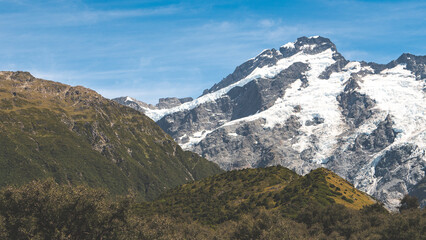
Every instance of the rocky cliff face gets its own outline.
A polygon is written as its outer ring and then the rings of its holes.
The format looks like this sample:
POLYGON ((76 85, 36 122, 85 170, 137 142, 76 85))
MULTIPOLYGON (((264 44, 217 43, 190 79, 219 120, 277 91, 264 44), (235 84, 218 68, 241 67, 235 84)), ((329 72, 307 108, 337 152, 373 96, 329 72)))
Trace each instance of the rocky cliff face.
POLYGON ((405 54, 388 64, 382 64, 348 61, 337 51, 336 47, 329 39, 321 37, 302 37, 275 50, 264 50, 259 55, 237 67, 234 72, 192 101, 162 109, 144 108, 145 113, 153 119, 185 149, 193 150, 227 170, 249 167, 261 167, 279 164, 304 174, 315 168, 327 167, 350 181, 356 186, 383 201, 391 208, 395 207, 404 194, 414 190, 416 185, 425 177, 426 161, 425 72, 426 57, 405 54))

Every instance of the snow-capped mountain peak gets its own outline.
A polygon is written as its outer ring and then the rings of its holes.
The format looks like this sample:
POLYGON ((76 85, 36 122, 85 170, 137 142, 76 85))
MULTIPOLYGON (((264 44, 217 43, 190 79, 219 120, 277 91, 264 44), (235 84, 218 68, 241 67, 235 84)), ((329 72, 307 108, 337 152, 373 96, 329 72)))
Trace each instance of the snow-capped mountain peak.
MULTIPOLYGON (((256 57, 248 61, 251 62, 258 63, 256 67, 252 67, 251 72, 247 71, 246 77, 236 80, 234 77, 234 81, 224 86, 215 85, 209 92, 194 100, 169 109, 147 109, 144 113, 156 121, 167 115, 181 111, 188 111, 208 102, 214 101, 228 93, 232 89, 236 87, 240 87, 254 80, 265 78, 271 79, 294 63, 298 62, 315 65, 314 70, 309 72, 308 74, 319 76, 326 68, 335 62, 333 55, 336 51, 334 45, 327 39, 319 37, 315 38, 304 38, 300 38, 294 43, 298 50, 297 52, 291 55, 287 52, 284 51, 288 56, 284 58, 282 50, 278 51, 274 49, 269 50, 269 49, 264 50, 256 57), (330 47, 318 47, 327 45, 330 47), (266 63, 264 59, 268 59, 266 63)), ((226 82, 226 78, 221 82, 226 82)))
POLYGON ((266 166, 280 164, 303 174, 317 167, 327 167, 351 181, 358 187, 382 200, 391 208, 408 192, 425 177, 426 161, 426 128, 425 105, 426 57, 403 53, 398 59, 387 64, 348 61, 338 52, 336 47, 329 39, 319 36, 299 38, 295 41, 282 45, 279 50, 268 49, 237 67, 235 71, 207 90, 197 99, 183 102, 169 101, 168 107, 139 106, 147 115, 153 119, 184 148, 198 153, 226 169, 266 166))

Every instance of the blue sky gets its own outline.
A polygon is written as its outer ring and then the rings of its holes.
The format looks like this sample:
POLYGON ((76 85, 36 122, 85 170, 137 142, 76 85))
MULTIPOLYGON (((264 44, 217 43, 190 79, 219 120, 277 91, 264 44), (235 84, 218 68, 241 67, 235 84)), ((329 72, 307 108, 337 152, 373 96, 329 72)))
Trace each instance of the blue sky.
POLYGON ((154 0, 140 1, 132 0, 112 1, 54 0, 45 1, 29 0, 0 0, 0 70, 28 70, 36 76, 73 85, 82 85, 93 89, 109 98, 128 95, 150 103, 156 103, 159 97, 173 96, 182 97, 190 96, 195 97, 233 71, 235 67, 267 48, 276 48, 301 36, 319 35, 330 38, 347 59, 372 61, 386 63, 407 52, 419 55, 426 55, 426 1, 364 1, 342 0, 278 1, 244 1, 240 0, 216 1, 158 1, 154 0))

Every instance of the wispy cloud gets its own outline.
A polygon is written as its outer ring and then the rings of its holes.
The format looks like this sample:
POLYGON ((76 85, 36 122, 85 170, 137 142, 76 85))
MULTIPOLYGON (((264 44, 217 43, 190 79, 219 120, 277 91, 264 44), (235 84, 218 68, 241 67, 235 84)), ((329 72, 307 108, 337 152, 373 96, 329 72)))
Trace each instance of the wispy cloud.
POLYGON ((75 26, 98 23, 108 21, 127 18, 162 16, 171 15, 179 13, 184 9, 178 5, 172 5, 161 7, 157 7, 122 10, 124 9, 116 10, 95 10, 85 7, 77 6, 79 7, 61 7, 57 9, 46 9, 40 8, 34 4, 35 5, 27 5, 32 14, 29 16, 27 11, 14 11, 10 13, 0 15, 0 19, 3 25, 13 22, 15 26, 19 25, 23 26, 27 25, 34 26, 47 26, 51 28, 54 27, 75 26))
POLYGON ((341 51, 342 55, 348 60, 356 61, 357 60, 359 61, 367 58, 368 56, 369 58, 369 53, 365 51, 355 50, 343 50, 345 51, 341 51))
POLYGON ((68 13, 64 16, 61 14, 53 14, 51 18, 60 19, 62 15, 63 22, 61 23, 66 24, 68 23, 73 24, 82 24, 98 22, 107 21, 123 18, 146 17, 169 15, 176 14, 182 10, 179 6, 174 5, 170 6, 153 8, 138 9, 124 10, 88 10, 81 12, 72 12, 68 13))

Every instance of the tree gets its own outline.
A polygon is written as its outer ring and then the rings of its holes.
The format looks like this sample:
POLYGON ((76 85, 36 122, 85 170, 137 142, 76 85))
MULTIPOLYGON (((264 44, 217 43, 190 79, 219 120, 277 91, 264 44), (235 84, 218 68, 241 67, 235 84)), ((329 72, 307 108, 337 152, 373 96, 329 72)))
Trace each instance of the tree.
POLYGON ((407 194, 404 197, 401 201, 399 209, 400 212, 411 209, 415 209, 419 208, 419 202, 416 196, 411 196, 407 194))

